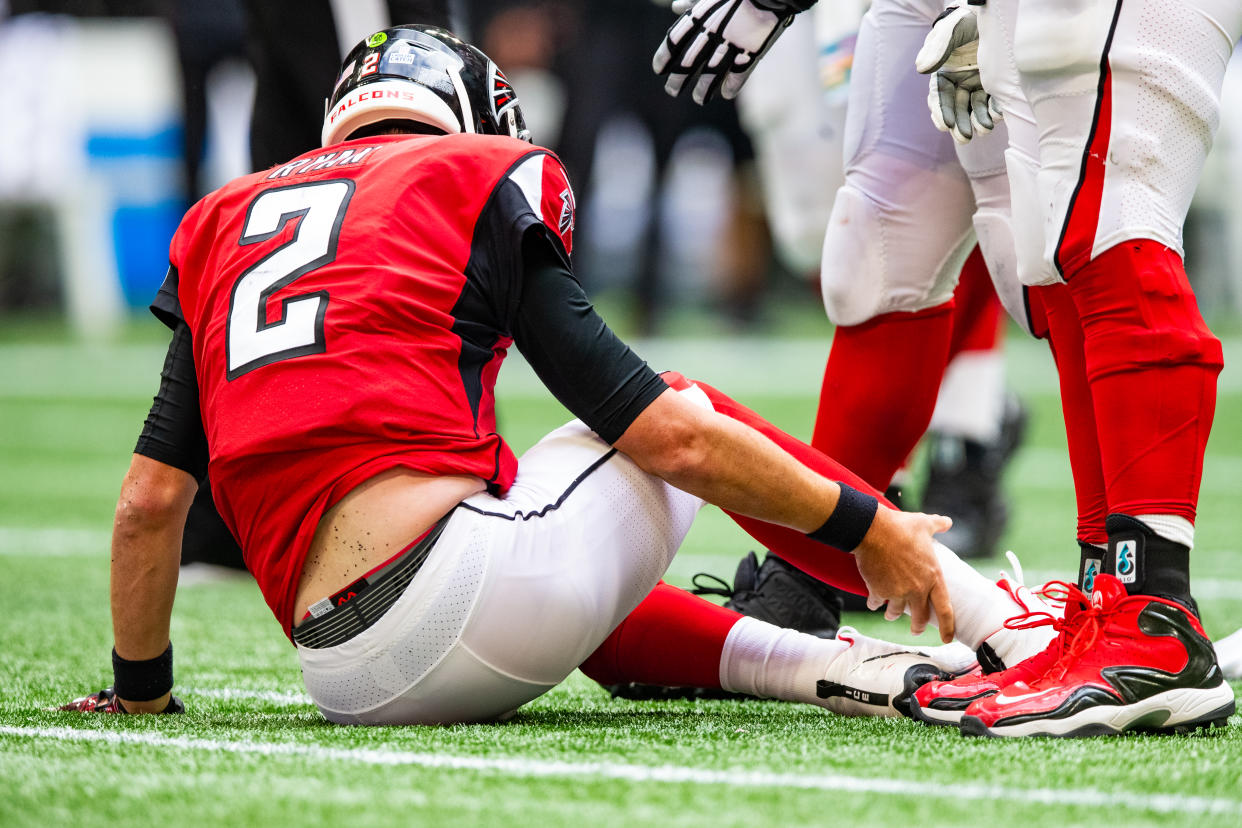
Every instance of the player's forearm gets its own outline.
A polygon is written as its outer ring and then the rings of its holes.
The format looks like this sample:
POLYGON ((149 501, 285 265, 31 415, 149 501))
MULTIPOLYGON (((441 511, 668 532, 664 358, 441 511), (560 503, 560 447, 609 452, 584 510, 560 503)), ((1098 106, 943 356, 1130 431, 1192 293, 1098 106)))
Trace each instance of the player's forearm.
POLYGON ((697 405, 670 389, 648 406, 614 444, 645 470, 688 492, 732 512, 807 532, 820 528, 835 508, 840 490, 838 485, 807 468, 766 436, 744 424, 697 405))
POLYGON ((181 541, 185 520, 196 489, 194 478, 185 472, 136 454, 122 487, 113 527, 110 593, 115 645, 118 655, 129 660, 146 660, 156 657, 166 649, 169 641, 169 626, 179 567, 181 541))
POLYGON ((711 414, 708 428, 698 434, 697 445, 688 448, 693 454, 683 466, 670 474, 669 482, 731 512, 806 532, 818 529, 835 509, 840 492, 838 484, 817 474, 799 462, 766 436, 738 422, 720 415, 711 414))

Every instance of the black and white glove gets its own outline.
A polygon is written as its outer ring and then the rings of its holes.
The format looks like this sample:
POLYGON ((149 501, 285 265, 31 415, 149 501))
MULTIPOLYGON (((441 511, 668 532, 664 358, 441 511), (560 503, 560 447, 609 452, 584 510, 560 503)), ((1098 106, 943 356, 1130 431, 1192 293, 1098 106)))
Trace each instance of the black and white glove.
POLYGON ((941 131, 949 132, 958 143, 968 143, 974 136, 990 133, 1002 116, 997 104, 981 83, 978 62, 979 35, 975 7, 966 5, 948 8, 935 22, 916 58, 916 68, 921 73, 930 74, 928 105, 934 125, 941 131))
POLYGON ((814 5, 814 0, 674 0, 672 10, 681 15, 668 30, 653 59, 653 68, 657 75, 667 76, 665 91, 676 98, 687 86, 691 86, 693 101, 702 104, 718 95, 726 99, 734 98, 757 63, 798 13, 814 5))

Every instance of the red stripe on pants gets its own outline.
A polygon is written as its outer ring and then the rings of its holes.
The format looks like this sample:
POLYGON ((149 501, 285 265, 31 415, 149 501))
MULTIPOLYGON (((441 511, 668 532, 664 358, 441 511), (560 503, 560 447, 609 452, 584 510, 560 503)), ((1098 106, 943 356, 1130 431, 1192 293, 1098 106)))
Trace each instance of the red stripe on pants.
POLYGON ((1090 260, 1094 246, 1103 192, 1107 154, 1111 131, 1111 112, 1112 106, 1111 71, 1105 58, 1101 68, 1102 75, 1095 119, 1084 154, 1078 187, 1071 198, 1055 257, 1055 263, 1062 276, 1067 279, 1090 260))

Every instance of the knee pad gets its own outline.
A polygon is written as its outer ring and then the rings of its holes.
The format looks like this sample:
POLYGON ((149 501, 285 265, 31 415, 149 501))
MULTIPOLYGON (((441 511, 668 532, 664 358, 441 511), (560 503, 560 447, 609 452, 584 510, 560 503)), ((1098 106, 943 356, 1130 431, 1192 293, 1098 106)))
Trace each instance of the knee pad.
POLYGON ((1008 214, 1000 212, 981 212, 975 215, 974 224, 979 244, 991 276, 993 285, 1004 310, 1026 333, 1036 335, 1026 299, 1026 290, 1018 278, 1016 256, 1014 249, 1013 228, 1008 214))
POLYGON ((936 218, 935 210, 922 210, 920 205, 901 205, 899 209, 887 210, 848 183, 838 191, 825 239, 821 269, 821 288, 827 317, 836 325, 856 326, 884 313, 922 311, 950 301, 960 269, 975 241, 968 220, 939 228, 925 226, 920 233, 912 232, 916 222, 925 223, 936 218))
POLYGON ((1197 366, 1217 373, 1224 366, 1221 342, 1211 333, 1201 315, 1178 254, 1159 243, 1143 240, 1123 243, 1103 253, 1075 275, 1068 283, 1084 327, 1088 378, 1093 381, 1106 376, 1163 367, 1197 366))

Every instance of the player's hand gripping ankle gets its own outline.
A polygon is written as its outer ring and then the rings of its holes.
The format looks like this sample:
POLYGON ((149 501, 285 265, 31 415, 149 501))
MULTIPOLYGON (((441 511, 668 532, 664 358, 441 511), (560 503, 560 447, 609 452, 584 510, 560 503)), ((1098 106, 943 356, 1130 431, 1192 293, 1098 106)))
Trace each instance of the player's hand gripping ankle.
POLYGON ((869 589, 868 606, 874 610, 886 603, 885 619, 895 620, 905 613, 911 614, 911 632, 920 633, 935 619, 942 640, 947 643, 954 639, 954 617, 947 590, 934 550, 933 536, 950 528, 953 522, 946 516, 898 511, 881 506, 861 545, 855 551, 858 569, 869 589))

